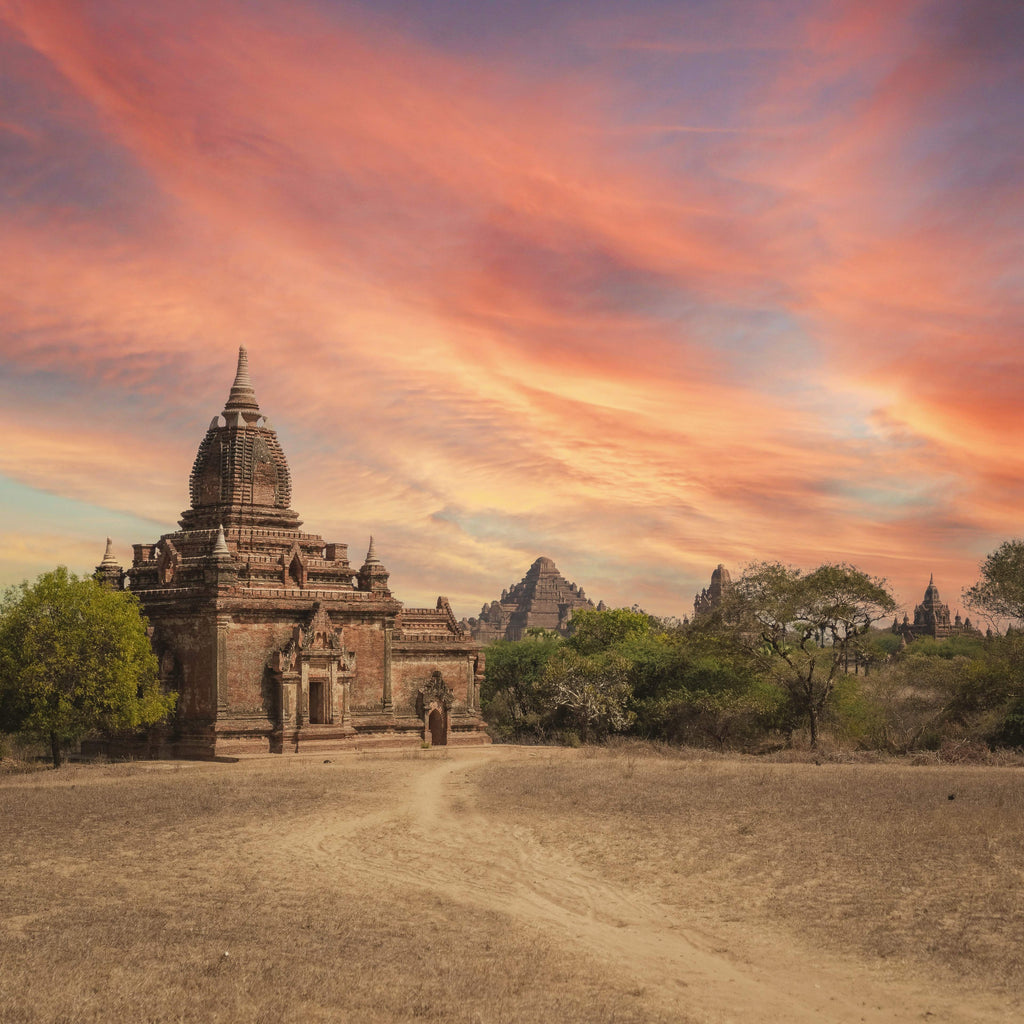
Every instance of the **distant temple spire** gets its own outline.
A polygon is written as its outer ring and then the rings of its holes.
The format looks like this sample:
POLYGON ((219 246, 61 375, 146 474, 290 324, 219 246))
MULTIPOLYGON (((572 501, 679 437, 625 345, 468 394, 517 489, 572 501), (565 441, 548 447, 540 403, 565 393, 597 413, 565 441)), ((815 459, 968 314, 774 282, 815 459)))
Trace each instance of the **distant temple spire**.
POLYGON ((104 555, 100 565, 102 567, 111 567, 121 568, 120 564, 114 554, 112 539, 108 537, 106 540, 106 547, 104 555))

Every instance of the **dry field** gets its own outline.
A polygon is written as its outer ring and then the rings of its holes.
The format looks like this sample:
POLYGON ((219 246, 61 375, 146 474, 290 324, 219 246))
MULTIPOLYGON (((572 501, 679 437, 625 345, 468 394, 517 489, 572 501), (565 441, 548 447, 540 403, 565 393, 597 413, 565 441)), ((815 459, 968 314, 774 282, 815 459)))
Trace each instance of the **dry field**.
POLYGON ((787 764, 662 756, 634 748, 598 751, 498 748, 259 758, 232 764, 139 763, 0 777, 0 1022, 50 1022, 510 1021, 626 1022, 1002 1022, 1024 1017, 1024 770, 1005 768, 787 764))

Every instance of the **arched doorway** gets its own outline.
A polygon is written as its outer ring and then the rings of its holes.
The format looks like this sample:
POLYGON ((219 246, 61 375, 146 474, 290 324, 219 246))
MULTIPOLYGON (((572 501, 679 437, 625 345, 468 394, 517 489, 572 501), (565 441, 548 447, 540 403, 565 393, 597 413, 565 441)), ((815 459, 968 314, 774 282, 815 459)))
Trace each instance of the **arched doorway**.
POLYGON ((435 709, 430 711, 428 718, 428 727, 431 738, 431 744, 435 746, 447 744, 447 736, 445 726, 444 713, 439 710, 435 709))

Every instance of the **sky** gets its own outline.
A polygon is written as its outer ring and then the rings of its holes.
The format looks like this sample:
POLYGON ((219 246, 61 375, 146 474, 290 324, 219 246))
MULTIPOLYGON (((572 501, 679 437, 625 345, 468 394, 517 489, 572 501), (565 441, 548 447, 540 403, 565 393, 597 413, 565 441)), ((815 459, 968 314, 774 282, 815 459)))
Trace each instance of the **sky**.
POLYGON ((107 535, 125 565, 132 546, 176 529, 198 443, 226 399, 242 344, 262 411, 272 419, 292 470, 292 500, 308 531, 345 543, 360 562, 371 533, 397 597, 418 607, 447 594, 458 616, 475 614, 544 554, 595 600, 683 617, 715 568, 772 559, 806 568, 840 560, 887 579, 910 614, 931 576, 954 609, 987 552, 1020 533, 1024 492, 1024 6, 1007 0, 373 0, 177 0, 172 5, 119 0, 0 0, 0 586, 64 565, 87 573, 101 560, 107 535))

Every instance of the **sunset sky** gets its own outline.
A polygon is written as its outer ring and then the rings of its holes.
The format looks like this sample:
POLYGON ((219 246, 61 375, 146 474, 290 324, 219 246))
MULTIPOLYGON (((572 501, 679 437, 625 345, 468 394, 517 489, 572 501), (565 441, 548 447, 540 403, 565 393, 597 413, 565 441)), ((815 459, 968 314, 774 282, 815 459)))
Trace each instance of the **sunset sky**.
POLYGON ((1006 0, 517 0, 174 0, 0 0, 0 585, 64 564, 82 573, 99 563, 108 534, 126 565, 132 546, 175 529, 199 440, 228 395, 240 344, 246 346, 257 399, 275 426, 293 472, 293 503, 308 530, 347 544, 359 562, 371 533, 398 598, 417 606, 447 593, 458 615, 474 615, 543 553, 593 598, 682 617, 717 563, 846 561, 888 579, 907 611, 922 597, 930 573, 954 609, 986 552, 1024 531, 1024 5, 1006 0))

